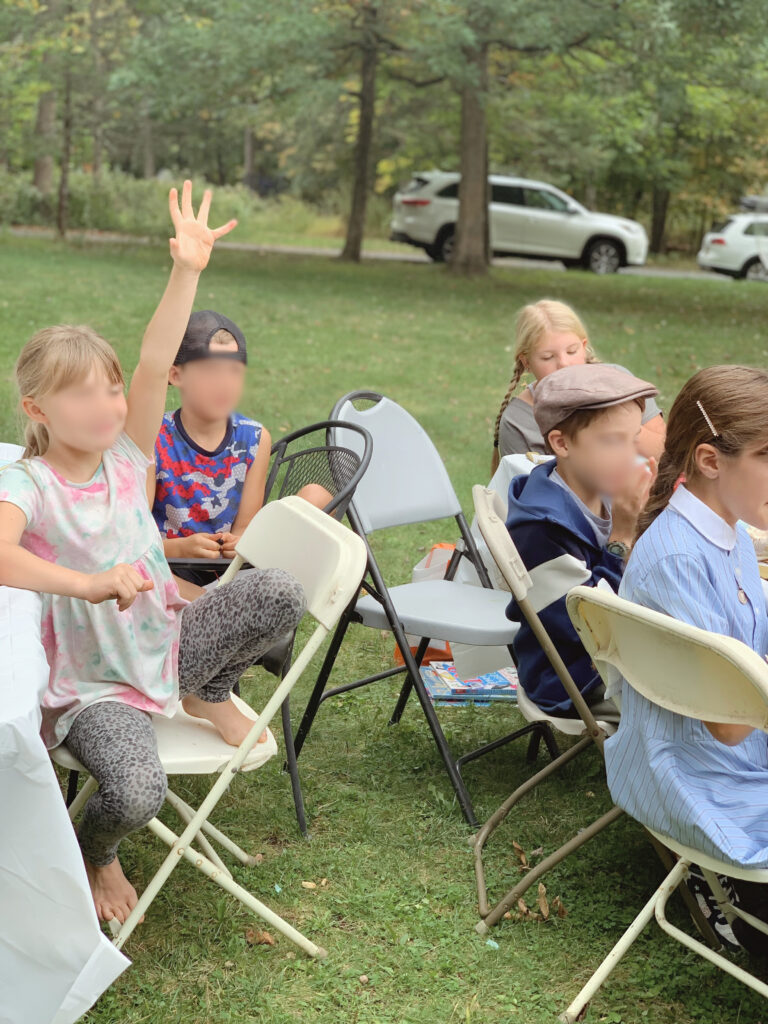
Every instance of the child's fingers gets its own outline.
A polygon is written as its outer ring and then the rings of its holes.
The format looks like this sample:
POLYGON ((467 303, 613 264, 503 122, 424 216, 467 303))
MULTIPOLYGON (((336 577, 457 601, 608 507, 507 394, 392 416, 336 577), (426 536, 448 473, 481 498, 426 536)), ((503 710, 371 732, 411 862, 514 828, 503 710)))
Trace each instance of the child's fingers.
POLYGON ((194 215, 192 205, 192 183, 190 179, 186 179, 183 185, 181 203, 181 213, 183 218, 188 218, 193 219, 194 215))
POLYGON ((171 219, 175 227, 177 227, 181 220, 181 216, 178 199, 178 192, 175 187, 170 189, 169 196, 169 207, 171 219))
POLYGON ((144 579, 138 589, 139 592, 145 592, 154 589, 154 582, 149 579, 144 579))
POLYGON ((213 238, 217 239, 228 233, 236 227, 238 223, 236 219, 232 219, 224 225, 218 228, 212 230, 213 238))
POLYGON ((210 189, 206 189, 204 192, 197 216, 197 220, 203 225, 207 225, 207 221, 212 197, 212 193, 210 189))

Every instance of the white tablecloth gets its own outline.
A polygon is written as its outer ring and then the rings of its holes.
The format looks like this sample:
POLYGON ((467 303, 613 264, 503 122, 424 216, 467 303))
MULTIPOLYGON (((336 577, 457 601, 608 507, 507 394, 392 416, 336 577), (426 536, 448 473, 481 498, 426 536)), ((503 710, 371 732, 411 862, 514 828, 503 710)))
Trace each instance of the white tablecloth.
POLYGON ((92 902, 82 859, 51 762, 39 736, 39 702, 47 684, 48 667, 40 640, 40 600, 37 594, 0 587, 0 1024, 70 1024, 78 1019, 131 963, 101 932, 92 902))

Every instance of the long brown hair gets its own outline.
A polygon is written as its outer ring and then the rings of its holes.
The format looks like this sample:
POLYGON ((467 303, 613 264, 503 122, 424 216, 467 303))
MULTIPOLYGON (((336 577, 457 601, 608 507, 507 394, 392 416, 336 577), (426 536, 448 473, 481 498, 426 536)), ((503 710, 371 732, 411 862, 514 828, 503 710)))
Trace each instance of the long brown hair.
MULTIPOLYGON (((494 447, 493 468, 494 472, 498 461, 498 452, 500 425, 504 412, 512 399, 521 379, 527 371, 526 362, 545 333, 554 331, 574 334, 581 339, 587 340, 587 332, 580 318, 573 308, 558 300, 544 299, 525 306, 519 311, 516 321, 514 361, 512 376, 495 422, 493 443, 494 447)), ((586 351, 586 362, 590 363, 598 361, 591 347, 587 341, 586 351)))
MULTIPOLYGON (((16 381, 20 397, 31 397, 38 399, 85 378, 95 364, 102 366, 111 384, 123 384, 123 375, 117 355, 108 343, 89 326, 56 325, 38 331, 25 345, 18 358, 15 369, 16 381)), ((45 454, 49 446, 48 431, 43 424, 28 419, 25 428, 25 445, 24 458, 45 454)))
POLYGON ((725 455, 735 456, 748 449, 768 444, 768 372, 747 366, 735 365, 719 365, 700 370, 684 384, 668 415, 665 448, 660 460, 657 478, 652 488, 645 508, 638 519, 637 538, 643 533, 666 507, 680 477, 690 480, 696 474, 695 457, 698 445, 709 443, 725 455))

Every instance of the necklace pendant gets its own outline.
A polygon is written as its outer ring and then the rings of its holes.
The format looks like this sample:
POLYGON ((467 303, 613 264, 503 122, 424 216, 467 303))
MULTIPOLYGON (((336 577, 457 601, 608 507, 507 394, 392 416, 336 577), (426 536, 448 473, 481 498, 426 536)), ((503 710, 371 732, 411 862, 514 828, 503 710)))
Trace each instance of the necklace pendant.
POLYGON ((739 602, 743 605, 747 603, 747 596, 744 590, 740 586, 738 589, 738 598, 739 602))

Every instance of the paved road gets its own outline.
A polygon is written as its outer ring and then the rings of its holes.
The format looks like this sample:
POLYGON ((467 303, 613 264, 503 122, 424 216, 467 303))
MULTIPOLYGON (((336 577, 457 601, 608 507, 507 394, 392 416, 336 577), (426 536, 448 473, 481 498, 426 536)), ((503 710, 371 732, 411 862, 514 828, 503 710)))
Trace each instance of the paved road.
MULTIPOLYGON (((278 245, 263 245, 230 241, 219 241, 216 248, 264 254, 329 257, 339 256, 340 247, 313 247, 278 245)), ((726 282, 730 279, 722 275, 696 270, 645 266, 624 268, 618 273, 635 276, 706 280, 714 282, 726 282)), ((367 261, 387 261, 426 264, 431 262, 423 251, 410 247, 403 246, 403 252, 369 250, 364 252, 363 259, 367 261)), ((98 232, 94 231, 78 232, 73 231, 69 236, 73 239, 99 243, 142 245, 151 242, 147 237, 125 236, 110 232, 98 232)), ((565 272, 565 268, 560 261, 542 261, 503 257, 493 259, 493 266, 512 268, 544 269, 565 272)), ((10 227, 10 233, 18 237, 32 237, 51 238, 56 237, 51 229, 30 227, 10 227)))

